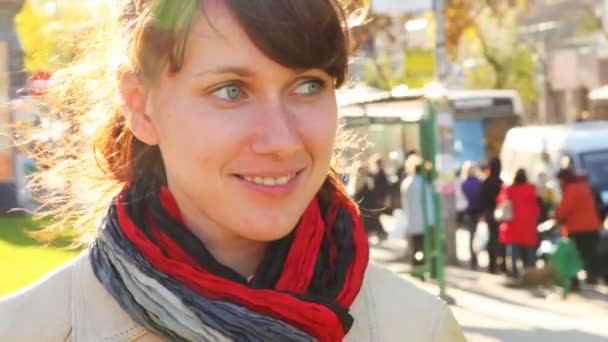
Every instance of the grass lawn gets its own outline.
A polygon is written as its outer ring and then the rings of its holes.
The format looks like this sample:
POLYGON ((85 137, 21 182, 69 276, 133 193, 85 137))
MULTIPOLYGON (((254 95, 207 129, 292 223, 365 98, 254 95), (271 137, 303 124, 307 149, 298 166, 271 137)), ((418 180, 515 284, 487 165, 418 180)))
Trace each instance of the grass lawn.
POLYGON ((0 220, 0 297, 33 282, 52 269, 77 255, 80 251, 64 248, 69 245, 68 239, 61 239, 48 246, 42 244, 28 235, 26 231, 36 229, 42 224, 33 220, 27 215, 1 215, 0 220))

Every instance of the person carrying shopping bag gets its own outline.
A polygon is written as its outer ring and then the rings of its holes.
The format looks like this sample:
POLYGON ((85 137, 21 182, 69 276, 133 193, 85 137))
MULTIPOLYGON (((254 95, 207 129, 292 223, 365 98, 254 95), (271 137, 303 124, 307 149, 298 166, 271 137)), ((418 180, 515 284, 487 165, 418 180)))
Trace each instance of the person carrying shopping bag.
POLYGON ((535 263, 535 249, 538 240, 537 236, 536 227, 537 220, 540 214, 540 210, 536 198, 535 186, 528 182, 527 175, 524 169, 518 169, 514 178, 512 185, 503 188, 498 196, 497 200, 498 210, 511 211, 509 217, 503 218, 500 227, 499 238, 501 243, 507 245, 507 253, 509 253, 511 258, 511 269, 510 276, 515 279, 519 278, 519 272, 517 264, 518 259, 521 257, 525 268, 533 267, 535 263))

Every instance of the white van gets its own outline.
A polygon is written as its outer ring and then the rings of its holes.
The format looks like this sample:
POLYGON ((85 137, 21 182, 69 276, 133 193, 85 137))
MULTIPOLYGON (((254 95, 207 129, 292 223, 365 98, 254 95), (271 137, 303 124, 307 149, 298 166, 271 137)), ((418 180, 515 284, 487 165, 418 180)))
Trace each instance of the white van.
POLYGON ((608 121, 588 121, 573 124, 519 127, 513 128, 508 131, 503 144, 500 156, 503 168, 501 176, 506 183, 511 184, 517 168, 523 168, 527 171, 530 182, 536 182, 538 175, 542 172, 546 173, 549 178, 555 180, 555 175, 566 163, 579 173, 587 176, 595 193, 603 202, 604 206, 608 205, 608 121))

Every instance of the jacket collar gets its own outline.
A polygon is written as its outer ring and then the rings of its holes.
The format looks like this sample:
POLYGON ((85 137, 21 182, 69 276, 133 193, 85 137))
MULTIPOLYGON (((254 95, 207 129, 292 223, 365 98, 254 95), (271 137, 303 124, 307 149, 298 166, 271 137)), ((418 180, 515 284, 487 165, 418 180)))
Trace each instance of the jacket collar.
POLYGON ((75 341, 130 341, 146 333, 145 329, 132 320, 97 279, 93 272, 90 257, 90 250, 85 250, 75 262, 73 276, 72 315, 73 335, 75 341))

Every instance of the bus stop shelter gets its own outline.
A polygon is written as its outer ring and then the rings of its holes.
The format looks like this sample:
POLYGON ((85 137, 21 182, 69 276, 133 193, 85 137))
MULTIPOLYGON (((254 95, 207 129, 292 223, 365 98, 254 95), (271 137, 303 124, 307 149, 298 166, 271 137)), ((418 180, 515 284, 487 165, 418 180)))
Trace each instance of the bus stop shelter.
MULTIPOLYGON (((427 274, 438 280, 441 297, 445 297, 444 249, 439 247, 444 246, 444 235, 446 224, 451 218, 441 214, 449 213, 454 210, 443 210, 449 205, 444 194, 453 193, 453 171, 445 152, 451 150, 442 145, 442 137, 449 129, 450 122, 445 112, 441 112, 442 107, 440 101, 428 99, 423 90, 410 90, 398 94, 394 92, 386 92, 371 88, 342 91, 338 95, 339 117, 344 128, 349 129, 374 125, 402 125, 413 126, 418 129, 419 153, 424 161, 426 174, 433 187, 434 218, 435 224, 434 230, 435 234, 431 234, 431 228, 427 222, 425 226, 424 241, 425 264, 421 267, 412 268, 412 274, 424 278, 427 274)), ((427 203, 423 192, 421 200, 423 204, 427 203)))

